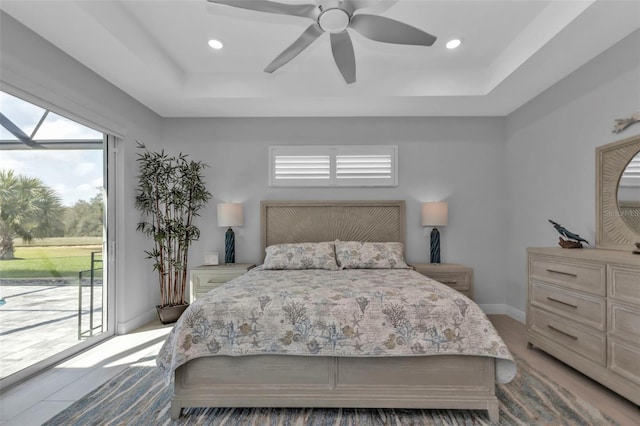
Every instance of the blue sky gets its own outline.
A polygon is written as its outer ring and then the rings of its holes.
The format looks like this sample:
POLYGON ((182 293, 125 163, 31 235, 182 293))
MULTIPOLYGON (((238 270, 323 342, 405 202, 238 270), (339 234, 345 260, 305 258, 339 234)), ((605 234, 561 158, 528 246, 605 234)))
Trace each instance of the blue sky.
MULTIPOLYGON (((103 153, 102 149, 80 150, 28 149, 0 149, 0 169, 12 170, 16 173, 38 178, 57 192, 63 204, 69 206, 80 200, 89 200, 99 193, 103 185, 103 153)), ((51 112, 50 111, 34 135, 34 130, 46 110, 0 91, 0 112, 34 140, 53 140, 102 139, 101 133, 51 112)), ((10 140, 17 141, 16 137, 0 125, 0 140, 10 140)))
POLYGON ((39 178, 47 185, 53 188, 61 198, 63 204, 69 206, 80 200, 89 200, 98 193, 103 184, 103 150, 0 150, 0 169, 12 169, 17 174, 22 174, 39 178))

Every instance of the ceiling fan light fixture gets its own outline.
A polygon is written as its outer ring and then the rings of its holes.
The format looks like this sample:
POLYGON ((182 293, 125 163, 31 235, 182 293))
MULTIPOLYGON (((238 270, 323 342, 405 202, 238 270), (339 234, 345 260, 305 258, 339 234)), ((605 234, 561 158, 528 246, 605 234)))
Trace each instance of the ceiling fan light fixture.
POLYGON ((451 50, 454 49, 455 49, 461 45, 461 40, 459 39, 452 39, 446 43, 446 48, 451 50))
POLYGON ((356 13, 359 9, 369 7, 369 0, 317 0, 312 3, 304 4, 283 3, 270 0, 207 0, 210 2, 260 12, 301 17, 312 21, 305 31, 263 70, 268 73, 272 73, 294 59, 324 33, 328 31, 334 61, 347 84, 355 83, 356 78, 355 55, 348 28, 371 40, 384 43, 431 47, 438 38, 422 30, 397 20, 374 14, 356 13))
POLYGON ((213 49, 215 50, 219 50, 222 49, 223 45, 224 44, 220 41, 215 39, 212 39, 208 41, 208 45, 213 49))
POLYGON ((340 33, 348 28, 350 21, 350 15, 344 10, 340 8, 332 8, 323 10, 318 19, 318 24, 323 31, 331 33, 340 33))

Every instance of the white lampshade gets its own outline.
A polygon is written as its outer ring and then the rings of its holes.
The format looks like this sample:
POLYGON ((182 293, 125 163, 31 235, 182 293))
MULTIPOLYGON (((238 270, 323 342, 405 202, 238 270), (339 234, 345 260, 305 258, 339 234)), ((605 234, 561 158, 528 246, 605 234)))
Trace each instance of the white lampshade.
POLYGON ((218 226, 222 227, 243 226, 243 205, 240 203, 218 203, 217 206, 217 222, 218 226))
POLYGON ((428 227, 445 226, 448 224, 448 206, 447 202, 428 202, 422 203, 421 216, 422 226, 428 227))

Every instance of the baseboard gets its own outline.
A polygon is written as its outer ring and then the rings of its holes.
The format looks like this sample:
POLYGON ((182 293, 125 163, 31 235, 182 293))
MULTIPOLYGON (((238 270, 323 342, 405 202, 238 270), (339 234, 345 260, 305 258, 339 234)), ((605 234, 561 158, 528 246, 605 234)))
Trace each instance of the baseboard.
POLYGON ((524 324, 526 323, 526 313, 520 310, 514 308, 508 305, 506 305, 505 314, 514 319, 524 324))
POLYGON ((504 304, 478 304, 484 313, 488 315, 506 315, 522 323, 526 323, 526 317, 525 313, 508 305, 504 304))
POLYGON ((119 335, 125 334, 129 333, 138 328, 152 321, 157 318, 157 313, 155 309, 154 309, 142 314, 130 320, 123 322, 119 322, 116 327, 117 333, 119 335))
POLYGON ((486 315, 494 315, 505 314, 505 306, 507 305, 501 304, 479 304, 480 307, 486 315))

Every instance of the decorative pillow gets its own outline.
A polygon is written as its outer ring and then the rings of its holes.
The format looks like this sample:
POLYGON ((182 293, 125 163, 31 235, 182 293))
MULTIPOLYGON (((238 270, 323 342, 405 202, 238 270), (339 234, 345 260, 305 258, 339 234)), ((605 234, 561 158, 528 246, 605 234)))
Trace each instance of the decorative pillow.
POLYGON ((335 241, 336 259, 339 267, 343 269, 405 269, 410 268, 403 259, 403 244, 399 242, 384 242, 386 243, 349 241, 350 242, 335 241))
POLYGON ((338 266, 336 262, 334 243, 332 242, 314 243, 280 244, 270 246, 266 248, 266 256, 262 269, 275 270, 325 269, 328 270, 339 270, 338 266))

